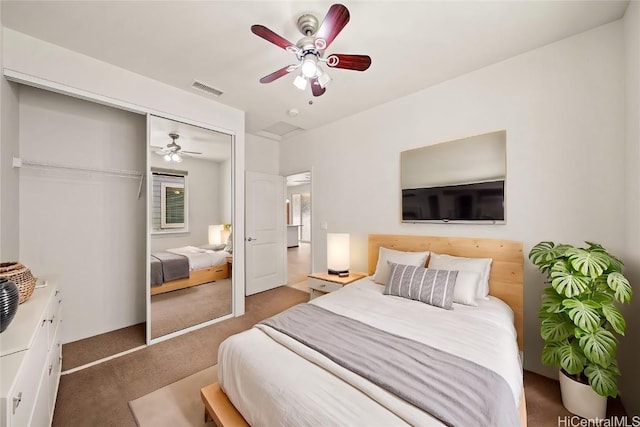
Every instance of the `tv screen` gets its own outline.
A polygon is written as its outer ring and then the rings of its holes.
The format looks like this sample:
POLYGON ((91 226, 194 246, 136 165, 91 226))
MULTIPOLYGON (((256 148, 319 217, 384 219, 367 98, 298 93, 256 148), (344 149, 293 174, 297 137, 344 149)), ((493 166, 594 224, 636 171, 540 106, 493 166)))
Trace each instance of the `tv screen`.
POLYGON ((402 190, 402 214, 404 222, 435 221, 447 222, 452 221, 504 221, 504 180, 467 184, 402 190))

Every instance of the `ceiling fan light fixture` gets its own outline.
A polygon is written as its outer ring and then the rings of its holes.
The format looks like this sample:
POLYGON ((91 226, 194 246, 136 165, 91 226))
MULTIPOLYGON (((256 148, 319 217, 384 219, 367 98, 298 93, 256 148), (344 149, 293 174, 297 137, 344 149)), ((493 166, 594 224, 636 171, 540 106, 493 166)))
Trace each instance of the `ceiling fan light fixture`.
POLYGON ((311 78, 316 76, 318 71, 317 60, 316 55, 312 54, 307 54, 304 58, 302 62, 301 69, 302 75, 307 78, 311 78))
POLYGON ((330 82, 332 80, 328 73, 327 73, 319 67, 318 68, 317 77, 317 81, 320 86, 320 87, 324 89, 330 82))
POLYGON ((171 155, 169 154, 165 154, 163 158, 164 158, 164 160, 168 162, 171 161, 171 155))
POLYGON ((293 83, 297 88, 301 90, 305 90, 307 86, 307 79, 301 75, 297 75, 293 83))
POLYGON ((182 161, 182 159, 180 155, 176 153, 173 153, 171 156, 171 160, 178 163, 182 161))

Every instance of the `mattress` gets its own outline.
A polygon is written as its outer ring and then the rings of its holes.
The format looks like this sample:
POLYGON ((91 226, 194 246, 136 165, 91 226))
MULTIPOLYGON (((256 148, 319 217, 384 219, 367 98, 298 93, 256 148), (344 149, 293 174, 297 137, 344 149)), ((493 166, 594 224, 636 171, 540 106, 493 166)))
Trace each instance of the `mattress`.
MULTIPOLYGON (((341 367, 285 335, 273 330, 267 333, 257 327, 228 338, 219 348, 219 381, 222 388, 239 411, 252 426, 269 425, 411 425, 442 426, 441 422, 428 414, 351 372, 341 372, 341 367)), ((338 291, 313 300, 311 304, 360 321, 390 333, 409 338, 473 361, 499 374, 507 382, 514 398, 514 405, 518 407, 522 389, 522 374, 511 308, 496 298, 480 301, 478 308, 454 304, 454 310, 445 310, 414 301, 382 294, 383 286, 377 285, 367 277, 338 291)))
POLYGON ((186 246, 184 247, 168 249, 165 251, 175 254, 184 256, 188 259, 190 271, 204 269, 213 266, 222 264, 226 262, 226 257, 231 255, 225 251, 216 251, 190 246, 186 246))

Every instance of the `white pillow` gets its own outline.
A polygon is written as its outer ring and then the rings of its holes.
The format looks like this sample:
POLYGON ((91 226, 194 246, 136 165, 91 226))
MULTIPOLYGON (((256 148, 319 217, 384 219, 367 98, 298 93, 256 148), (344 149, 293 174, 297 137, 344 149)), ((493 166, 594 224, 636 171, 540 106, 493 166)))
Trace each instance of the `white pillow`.
POLYGON ((399 264, 424 267, 429 253, 428 251, 424 252, 409 252, 401 251, 380 247, 378 260, 373 278, 374 282, 384 285, 387 285, 390 269, 388 261, 399 264))
POLYGON ((480 273, 470 271, 466 271, 458 271, 453 294, 453 302, 456 303, 472 306, 479 306, 476 301, 478 290, 477 290, 480 277, 480 273))
POLYGON ((452 256, 443 254, 431 253, 428 268, 444 270, 449 270, 468 271, 475 272, 480 274, 480 279, 477 288, 476 299, 488 299, 489 290, 489 286, 488 282, 492 260, 491 258, 469 258, 452 256))

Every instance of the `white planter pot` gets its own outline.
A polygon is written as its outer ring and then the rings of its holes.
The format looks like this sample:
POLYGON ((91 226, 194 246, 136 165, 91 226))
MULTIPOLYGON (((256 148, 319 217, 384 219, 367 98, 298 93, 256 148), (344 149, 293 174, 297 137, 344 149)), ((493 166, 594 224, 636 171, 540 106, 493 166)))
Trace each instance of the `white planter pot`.
POLYGON ((589 384, 583 384, 568 377, 560 370, 559 377, 563 406, 572 413, 587 419, 602 419, 606 417, 607 397, 598 395, 589 384))

